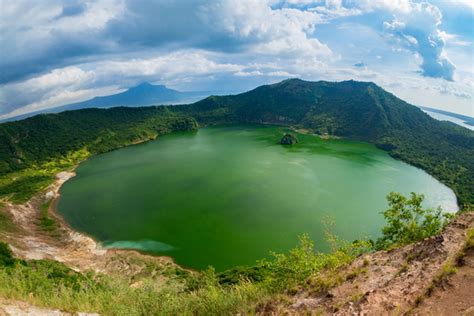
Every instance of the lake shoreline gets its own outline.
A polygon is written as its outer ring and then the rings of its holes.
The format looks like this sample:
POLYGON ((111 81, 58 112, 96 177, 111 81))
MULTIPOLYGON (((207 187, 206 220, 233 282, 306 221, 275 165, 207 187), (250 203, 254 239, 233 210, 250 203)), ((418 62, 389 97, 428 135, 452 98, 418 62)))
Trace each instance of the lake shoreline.
POLYGON ((61 213, 73 227, 93 236, 108 246, 138 249, 148 254, 171 256, 180 264, 202 270, 211 264, 220 272, 238 265, 252 265, 271 251, 285 252, 298 243, 297 236, 307 232, 323 252, 329 250, 321 222, 324 214, 331 216, 338 222, 333 232, 347 241, 365 237, 376 239, 384 222, 380 212, 387 208, 386 195, 393 190, 408 195, 411 191, 426 193, 426 206, 438 206, 436 196, 452 206, 455 197, 450 190, 420 170, 391 158, 386 153, 370 144, 349 140, 320 140, 318 136, 297 134, 301 142, 290 148, 276 143, 288 129, 284 127, 238 126, 204 128, 194 132, 169 135, 145 146, 134 147, 96 157, 81 165, 76 178, 61 189, 62 196, 58 206, 61 213), (352 204, 336 201, 338 196, 345 196, 352 204), (366 181, 368 189, 360 189, 360 181, 366 181), (171 245, 173 249, 159 247, 159 242, 171 245), (280 215, 270 222, 275 213, 280 215), (349 231, 349 221, 354 229, 349 231))
MULTIPOLYGON (((108 258, 116 254, 145 257, 167 261, 185 270, 192 271, 196 271, 196 269, 186 267, 182 265, 178 265, 172 257, 147 253, 136 249, 108 248, 102 247, 101 242, 83 232, 73 229, 70 225, 58 211, 57 204, 60 198, 60 189, 65 183, 76 175, 75 171, 80 163, 67 171, 62 171, 57 174, 55 180, 47 189, 35 196, 27 202, 23 204, 16 204, 6 201, 5 204, 7 211, 12 214, 15 222, 20 224, 20 228, 34 233, 30 235, 24 235, 20 237, 21 240, 15 242, 15 238, 10 236, 15 254, 23 258, 30 259, 37 259, 50 258, 67 264, 78 270, 84 270, 90 267, 100 266, 104 258, 108 258), (58 224, 60 229, 66 233, 58 240, 49 238, 43 234, 37 234, 37 224, 31 219, 25 226, 24 218, 29 216, 33 220, 37 218, 40 211, 41 202, 51 198, 51 204, 48 211, 58 224), (22 245, 16 248, 15 244, 22 245)), ((298 133, 301 131, 285 126, 281 126, 293 130, 298 133)), ((137 143, 137 144, 148 143, 155 139, 137 143)), ((429 174, 420 167, 414 166, 415 167, 429 174)), ((87 161, 91 156, 81 162, 87 161)), ((99 267, 98 271, 103 270, 99 267)))

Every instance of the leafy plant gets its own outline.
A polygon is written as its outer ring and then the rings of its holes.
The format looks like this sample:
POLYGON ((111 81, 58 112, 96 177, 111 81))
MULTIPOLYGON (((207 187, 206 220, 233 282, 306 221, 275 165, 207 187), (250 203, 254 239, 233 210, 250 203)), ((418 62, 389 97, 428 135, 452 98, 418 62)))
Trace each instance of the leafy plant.
POLYGON ((391 192, 387 197, 388 202, 390 207, 383 214, 388 223, 382 229, 383 236, 378 239, 375 245, 376 249, 386 249, 412 243, 434 235, 438 233, 450 219, 452 215, 442 213, 441 209, 426 209, 422 207, 424 196, 412 192, 409 198, 395 192, 391 192))

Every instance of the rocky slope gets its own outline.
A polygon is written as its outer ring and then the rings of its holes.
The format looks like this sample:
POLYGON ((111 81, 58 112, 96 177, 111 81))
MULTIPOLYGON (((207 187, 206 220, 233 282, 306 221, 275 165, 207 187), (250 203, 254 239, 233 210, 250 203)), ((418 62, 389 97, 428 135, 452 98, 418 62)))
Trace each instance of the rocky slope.
MULTIPOLYGON (((474 306, 473 276, 474 269, 474 212, 467 212, 460 215, 444 229, 441 234, 414 244, 388 251, 381 251, 361 256, 348 266, 337 272, 342 279, 328 291, 312 288, 312 280, 308 280, 308 287, 294 296, 286 310, 290 313, 298 313, 316 312, 324 314, 347 315, 387 315, 391 314, 450 315, 474 314, 474 306)), ((322 275, 317 278, 333 279, 335 275, 322 275)))

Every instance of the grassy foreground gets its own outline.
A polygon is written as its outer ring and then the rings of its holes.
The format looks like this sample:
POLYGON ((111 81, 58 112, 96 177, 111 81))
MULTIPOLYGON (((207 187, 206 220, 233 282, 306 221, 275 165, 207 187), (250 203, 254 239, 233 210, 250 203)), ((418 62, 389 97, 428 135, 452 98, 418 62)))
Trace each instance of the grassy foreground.
POLYGON ((281 295, 301 286, 308 277, 322 270, 335 270, 339 267, 349 263, 358 255, 371 249, 369 243, 361 242, 345 245, 330 254, 316 253, 310 240, 304 235, 300 245, 288 254, 278 254, 273 261, 260 262, 256 267, 216 274, 211 268, 197 275, 190 273, 182 273, 176 276, 164 286, 157 287, 152 279, 146 280, 137 287, 131 287, 127 280, 118 276, 108 276, 91 272, 81 273, 73 271, 61 263, 49 260, 36 260, 26 261, 14 258, 7 244, 0 242, 0 296, 29 302, 38 306, 61 309, 67 311, 96 312, 109 315, 174 314, 209 314, 250 313, 263 307, 266 302, 277 299, 281 295))

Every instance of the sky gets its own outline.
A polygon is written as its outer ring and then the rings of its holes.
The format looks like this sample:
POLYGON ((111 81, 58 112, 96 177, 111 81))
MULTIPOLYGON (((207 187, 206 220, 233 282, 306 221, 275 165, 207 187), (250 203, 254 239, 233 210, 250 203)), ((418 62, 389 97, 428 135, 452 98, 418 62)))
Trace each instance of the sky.
POLYGON ((42 1, 20 0, 0 0, 0 120, 11 117, 118 92, 143 82, 162 84, 181 91, 207 91, 217 94, 242 92, 261 85, 296 77, 311 81, 324 80, 332 81, 351 80, 372 81, 410 103, 474 116, 474 0, 163 0, 54 0, 42 1))

